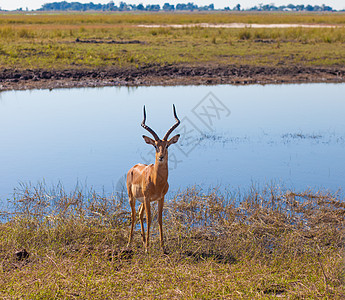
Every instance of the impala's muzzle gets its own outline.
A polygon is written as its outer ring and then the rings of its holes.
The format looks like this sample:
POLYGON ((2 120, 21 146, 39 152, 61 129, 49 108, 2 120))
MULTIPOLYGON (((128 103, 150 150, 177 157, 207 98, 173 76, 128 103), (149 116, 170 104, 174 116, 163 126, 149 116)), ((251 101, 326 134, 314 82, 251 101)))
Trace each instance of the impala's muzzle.
POLYGON ((164 157, 165 156, 159 156, 158 160, 159 158, 159 161, 163 161, 164 157))

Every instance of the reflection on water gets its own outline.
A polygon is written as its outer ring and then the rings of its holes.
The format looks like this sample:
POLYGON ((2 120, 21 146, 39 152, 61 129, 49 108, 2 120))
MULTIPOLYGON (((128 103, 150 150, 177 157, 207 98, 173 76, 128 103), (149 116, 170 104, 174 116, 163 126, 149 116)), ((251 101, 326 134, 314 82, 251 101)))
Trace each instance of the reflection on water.
POLYGON ((14 188, 23 182, 35 184, 44 180, 48 186, 61 182, 67 190, 73 189, 77 183, 108 193, 118 189, 123 185, 125 173, 136 163, 153 163, 154 149, 143 141, 141 134, 148 134, 140 125, 142 118, 142 106, 147 105, 147 124, 162 136, 173 123, 172 104, 175 103, 181 124, 176 132, 181 134, 181 141, 169 148, 170 186, 174 191, 191 185, 228 187, 228 189, 249 186, 253 183, 261 185, 271 182, 279 182, 288 188, 302 189, 311 188, 325 188, 334 191, 343 186, 345 151, 345 84, 304 84, 300 85, 204 86, 119 88, 115 87, 62 90, 45 90, 6 92, 0 94, 0 200, 10 198, 14 188))

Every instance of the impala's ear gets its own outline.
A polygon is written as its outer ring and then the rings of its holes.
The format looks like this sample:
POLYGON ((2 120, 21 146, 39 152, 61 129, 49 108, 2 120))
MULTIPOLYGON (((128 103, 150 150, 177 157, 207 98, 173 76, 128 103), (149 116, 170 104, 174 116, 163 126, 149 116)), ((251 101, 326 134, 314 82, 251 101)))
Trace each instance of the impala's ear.
POLYGON ((180 134, 178 134, 176 135, 170 139, 168 141, 168 146, 170 146, 170 145, 175 143, 179 140, 180 134))
POLYGON ((151 144, 151 145, 155 146, 155 141, 152 139, 144 135, 143 136, 143 137, 145 141, 147 144, 151 144))

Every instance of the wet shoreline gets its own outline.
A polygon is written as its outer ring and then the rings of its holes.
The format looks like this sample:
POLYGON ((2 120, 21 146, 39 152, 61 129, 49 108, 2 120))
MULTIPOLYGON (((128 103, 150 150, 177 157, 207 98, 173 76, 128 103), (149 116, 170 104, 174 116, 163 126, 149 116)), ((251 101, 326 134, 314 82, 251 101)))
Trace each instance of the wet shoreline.
POLYGON ((311 67, 297 66, 281 67, 237 65, 209 65, 201 66, 169 65, 165 66, 155 65, 136 68, 81 69, 61 70, 28 69, 22 70, 4 69, 0 70, 0 91, 11 90, 42 89, 85 87, 122 86, 150 86, 159 85, 163 86, 184 85, 189 85, 242 84, 272 84, 295 83, 330 82, 345 82, 345 67, 311 67))

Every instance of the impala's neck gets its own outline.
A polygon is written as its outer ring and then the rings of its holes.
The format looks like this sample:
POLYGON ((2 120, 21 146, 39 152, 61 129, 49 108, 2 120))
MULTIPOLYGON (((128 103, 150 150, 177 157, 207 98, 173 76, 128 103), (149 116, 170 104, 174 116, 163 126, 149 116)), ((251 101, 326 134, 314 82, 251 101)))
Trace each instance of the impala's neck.
POLYGON ((168 165, 167 158, 162 162, 157 159, 157 157, 154 165, 153 176, 153 180, 155 184, 158 183, 160 183, 167 182, 168 178, 168 165))

